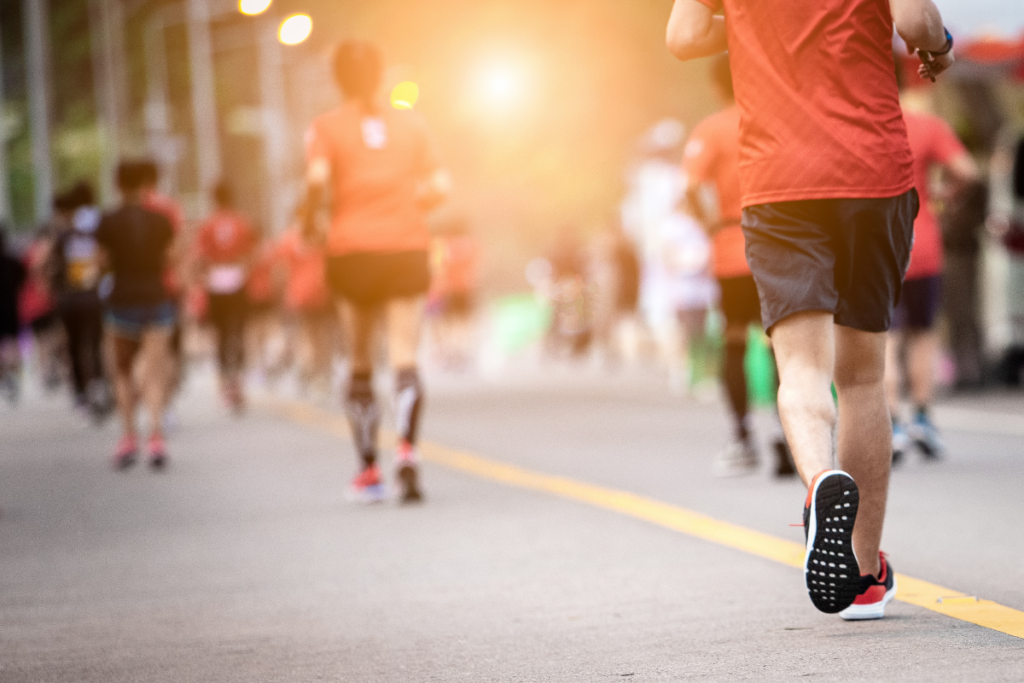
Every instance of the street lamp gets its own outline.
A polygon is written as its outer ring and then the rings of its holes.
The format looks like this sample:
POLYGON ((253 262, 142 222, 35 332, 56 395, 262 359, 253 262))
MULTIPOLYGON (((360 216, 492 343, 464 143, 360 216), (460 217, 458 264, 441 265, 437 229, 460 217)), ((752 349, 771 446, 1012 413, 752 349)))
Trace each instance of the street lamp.
POLYGON ((239 0, 238 4, 239 8, 239 12, 245 15, 252 16, 258 15, 266 11, 272 5, 272 0, 239 0))
POLYGON ((280 42, 286 45, 296 45, 305 41, 311 33, 312 29, 312 20, 307 14, 295 14, 286 18, 281 24, 279 28, 278 35, 280 42))

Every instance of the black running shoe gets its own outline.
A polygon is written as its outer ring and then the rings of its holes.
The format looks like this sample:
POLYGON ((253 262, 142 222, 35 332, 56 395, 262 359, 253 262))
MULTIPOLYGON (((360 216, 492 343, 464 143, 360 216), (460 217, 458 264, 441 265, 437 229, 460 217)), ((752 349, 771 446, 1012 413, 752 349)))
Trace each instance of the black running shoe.
POLYGON ((847 473, 837 470, 827 470, 816 475, 810 485, 804 511, 804 525, 806 540, 806 551, 804 567, 805 581, 810 597, 816 608, 825 613, 838 613, 850 606, 862 590, 859 566, 852 547, 852 535, 859 503, 859 493, 855 482, 847 473))
POLYGON ((775 476, 779 478, 791 477, 796 475, 797 471, 793 463, 792 455, 785 438, 779 437, 773 444, 773 448, 776 458, 776 463, 775 476))
POLYGON ((418 456, 414 447, 410 444, 401 441, 398 447, 398 463, 396 469, 396 476, 400 488, 399 499, 400 503, 417 503, 423 501, 423 496, 419 486, 419 479, 417 463, 418 456))

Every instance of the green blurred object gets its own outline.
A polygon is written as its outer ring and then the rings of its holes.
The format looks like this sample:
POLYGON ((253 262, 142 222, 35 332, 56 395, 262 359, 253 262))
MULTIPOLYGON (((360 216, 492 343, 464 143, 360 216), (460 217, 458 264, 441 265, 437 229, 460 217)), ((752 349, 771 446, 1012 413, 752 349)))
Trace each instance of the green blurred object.
POLYGON ((495 334, 499 348, 506 353, 516 353, 542 340, 551 325, 552 313, 550 305, 540 301, 533 294, 521 294, 503 297, 493 304, 493 318, 495 334))
POLYGON ((767 338, 759 328, 752 326, 749 331, 745 365, 748 383, 748 388, 751 404, 759 406, 773 406, 776 402, 778 382, 773 355, 767 342, 767 338))

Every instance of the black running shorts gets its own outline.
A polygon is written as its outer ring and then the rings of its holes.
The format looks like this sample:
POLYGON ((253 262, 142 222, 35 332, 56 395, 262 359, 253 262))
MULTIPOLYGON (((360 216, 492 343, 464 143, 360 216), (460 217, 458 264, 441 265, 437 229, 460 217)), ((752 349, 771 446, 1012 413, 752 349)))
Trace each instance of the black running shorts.
POLYGON ((726 327, 748 327, 752 324, 761 324, 761 313, 759 297, 755 281, 752 276, 739 276, 741 277, 722 278, 718 280, 721 293, 721 309, 726 321, 726 327))
POLYGON ((788 316, 804 311, 823 311, 832 313, 836 324, 867 332, 886 332, 891 326, 894 308, 900 297, 913 239, 913 225, 919 206, 917 191, 913 189, 897 197, 881 198, 807 200, 756 205, 743 209, 742 227, 746 240, 746 254, 760 293, 763 326, 770 332, 774 325, 788 316))
POLYGON ((328 257, 327 262, 327 275, 328 285, 334 297, 346 300, 360 307, 372 307, 393 299, 418 297, 425 294, 431 284, 427 251, 412 252, 388 253, 367 252, 328 257))
POLYGON ((904 281, 901 299, 894 312, 893 329, 904 329, 912 331, 927 331, 933 328, 941 302, 942 282, 942 275, 930 276, 904 281))

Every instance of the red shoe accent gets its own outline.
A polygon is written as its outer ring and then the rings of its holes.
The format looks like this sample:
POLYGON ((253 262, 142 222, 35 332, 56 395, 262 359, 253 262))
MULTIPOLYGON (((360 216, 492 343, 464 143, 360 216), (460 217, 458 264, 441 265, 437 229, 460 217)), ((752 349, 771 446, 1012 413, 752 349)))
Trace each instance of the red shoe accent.
POLYGON ((887 559, 884 553, 880 553, 880 558, 881 570, 878 578, 863 573, 861 577, 869 577, 876 580, 879 585, 873 585, 868 588, 854 600, 854 605, 865 605, 874 604, 882 601, 887 591, 886 585, 887 577, 889 570, 887 559))
POLYGON ((415 463, 418 458, 414 446, 408 442, 404 441, 400 441, 397 448, 397 457, 400 463, 415 463))
POLYGON ((381 485, 379 469, 375 466, 362 470, 352 481, 352 487, 357 490, 361 490, 373 486, 381 485))
POLYGON ((820 477, 827 472, 832 470, 823 470, 815 475, 809 483, 807 491, 807 496, 805 502, 805 508, 809 508, 811 505, 813 493, 816 481, 820 477))

